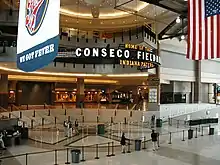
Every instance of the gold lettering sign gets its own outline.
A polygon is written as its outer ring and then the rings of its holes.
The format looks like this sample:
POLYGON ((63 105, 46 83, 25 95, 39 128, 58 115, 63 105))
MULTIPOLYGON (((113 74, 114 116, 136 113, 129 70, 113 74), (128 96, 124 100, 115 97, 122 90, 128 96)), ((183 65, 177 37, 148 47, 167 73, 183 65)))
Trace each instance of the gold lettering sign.
POLYGON ((136 49, 141 50, 151 51, 153 49, 145 47, 141 45, 129 44, 125 44, 125 48, 130 49, 135 49, 138 50, 136 49))
POLYGON ((149 62, 142 62, 138 61, 124 60, 120 60, 120 65, 135 66, 140 66, 148 68, 154 68, 155 66, 153 63, 149 62))

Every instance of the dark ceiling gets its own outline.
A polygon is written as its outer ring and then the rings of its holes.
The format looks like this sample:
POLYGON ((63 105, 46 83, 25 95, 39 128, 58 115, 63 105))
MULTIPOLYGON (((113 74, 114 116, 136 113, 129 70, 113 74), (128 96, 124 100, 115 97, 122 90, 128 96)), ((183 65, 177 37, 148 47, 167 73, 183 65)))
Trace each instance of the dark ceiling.
POLYGON ((172 38, 176 37, 180 38, 180 36, 188 34, 187 33, 187 23, 188 25, 187 16, 187 12, 188 8, 187 4, 187 0, 143 0, 141 1, 149 3, 163 8, 174 12, 179 14, 180 19, 180 23, 177 23, 175 18, 168 26, 161 31, 158 38, 161 40, 164 39, 172 38))

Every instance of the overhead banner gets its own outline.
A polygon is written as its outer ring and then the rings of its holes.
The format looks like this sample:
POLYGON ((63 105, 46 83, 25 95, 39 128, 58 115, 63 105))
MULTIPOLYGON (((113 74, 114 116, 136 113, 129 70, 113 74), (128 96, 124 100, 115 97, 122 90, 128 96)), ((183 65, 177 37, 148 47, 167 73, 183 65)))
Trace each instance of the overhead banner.
POLYGON ((46 66, 54 60, 58 53, 59 37, 59 20, 60 0, 21 0, 20 2, 19 19, 18 28, 17 51, 17 67, 22 70, 26 72, 31 72, 39 69, 46 66))

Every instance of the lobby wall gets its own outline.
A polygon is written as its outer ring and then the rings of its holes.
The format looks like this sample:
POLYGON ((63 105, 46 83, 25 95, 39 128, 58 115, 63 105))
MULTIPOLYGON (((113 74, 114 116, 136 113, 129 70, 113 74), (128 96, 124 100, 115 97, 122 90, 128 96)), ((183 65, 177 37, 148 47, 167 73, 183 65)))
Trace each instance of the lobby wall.
POLYGON ((51 92, 52 92, 51 87, 52 83, 34 82, 18 82, 21 90, 22 91, 22 95, 20 99, 20 104, 39 105, 43 105, 45 103, 49 105, 52 103, 52 99, 51 92))

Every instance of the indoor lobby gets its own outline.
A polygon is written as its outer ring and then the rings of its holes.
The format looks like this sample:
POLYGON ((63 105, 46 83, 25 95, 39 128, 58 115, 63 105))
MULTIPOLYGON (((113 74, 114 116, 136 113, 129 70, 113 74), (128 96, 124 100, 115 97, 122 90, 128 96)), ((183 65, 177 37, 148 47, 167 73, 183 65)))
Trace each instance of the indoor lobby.
POLYGON ((69 164, 104 165, 220 165, 220 127, 219 123, 220 83, 220 28, 220 0, 89 0, 0 0, 0 165, 64 165, 69 164))

